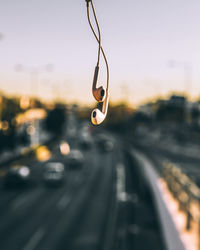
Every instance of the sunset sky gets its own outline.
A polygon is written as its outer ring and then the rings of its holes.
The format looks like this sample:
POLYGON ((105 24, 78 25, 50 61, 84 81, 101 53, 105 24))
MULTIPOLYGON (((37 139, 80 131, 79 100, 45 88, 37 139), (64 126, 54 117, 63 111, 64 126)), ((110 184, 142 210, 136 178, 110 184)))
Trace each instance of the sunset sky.
MULTIPOLYGON (((197 98, 200 94, 200 0, 168 0, 164 1, 156 0, 128 0, 124 1, 116 0, 93 0, 102 33, 102 43, 108 58, 111 78, 110 85, 111 101, 117 101, 125 98, 133 104, 138 104, 158 95, 164 96, 173 91, 183 92, 188 91, 190 97, 197 98)), ((89 27, 87 20, 85 0, 0 0, 0 89, 6 93, 28 94, 32 93, 47 99, 59 97, 68 101, 76 101, 90 104, 95 102, 91 92, 92 80, 97 58, 98 45, 89 27), (52 70, 46 71, 46 64, 53 65, 52 70), (32 71, 37 72, 33 76, 32 71), (22 68, 17 67, 20 63, 22 68), (35 89, 33 84, 35 80, 35 89)), ((106 81, 105 65, 102 57, 99 82, 105 85, 106 81)))

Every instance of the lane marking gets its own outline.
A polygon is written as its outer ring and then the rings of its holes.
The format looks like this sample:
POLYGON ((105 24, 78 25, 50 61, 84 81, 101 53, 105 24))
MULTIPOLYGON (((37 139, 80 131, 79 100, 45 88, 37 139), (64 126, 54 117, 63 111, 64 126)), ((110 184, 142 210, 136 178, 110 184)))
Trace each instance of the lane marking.
POLYGON ((29 205, 35 201, 41 193, 41 190, 36 191, 38 192, 34 191, 34 193, 28 193, 27 195, 27 193, 22 196, 18 197, 13 201, 11 206, 13 210, 16 210, 20 208, 25 205, 29 205))
POLYGON ((123 202, 127 200, 127 196, 125 184, 126 183, 125 170, 124 165, 120 163, 119 163, 116 168, 117 172, 117 198, 119 201, 123 201, 123 202))
POLYGON ((96 234, 90 233, 92 234, 83 235, 79 237, 73 242, 73 246, 76 247, 82 247, 80 248, 86 247, 90 248, 92 244, 93 245, 95 249, 95 247, 98 242, 99 238, 99 236, 100 235, 96 234))
POLYGON ((15 210, 21 207, 21 205, 22 207, 25 202, 26 204, 27 199, 27 195, 25 194, 22 196, 18 197, 13 201, 12 205, 11 205, 13 210, 15 210))
POLYGON ((63 194, 63 196, 60 200, 57 205, 58 209, 61 210, 65 209, 70 203, 71 202, 71 198, 69 197, 65 194, 64 196, 63 194))
POLYGON ((40 241, 43 237, 45 233, 45 230, 43 228, 39 228, 31 238, 22 250, 32 250, 36 249, 37 246, 40 241))

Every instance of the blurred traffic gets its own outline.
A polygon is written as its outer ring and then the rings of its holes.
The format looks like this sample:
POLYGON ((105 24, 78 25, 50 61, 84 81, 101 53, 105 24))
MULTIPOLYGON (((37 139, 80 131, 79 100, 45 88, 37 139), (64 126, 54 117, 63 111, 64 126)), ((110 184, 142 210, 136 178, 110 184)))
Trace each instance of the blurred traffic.
MULTIPOLYGON (((26 106, 21 109, 21 102, 16 99, 10 99, 10 103, 15 106, 16 113, 9 119, 8 106, 4 106, 1 131, 0 188, 0 204, 2 225, 0 225, 1 249, 11 250, 20 249, 99 249, 146 249, 150 246, 154 249, 183 249, 198 250, 199 238, 199 194, 200 181, 199 162, 198 119, 189 120, 189 111, 186 104, 188 100, 173 96, 167 101, 159 101, 142 106, 138 110, 134 110, 124 104, 117 106, 111 106, 108 118, 102 127, 94 127, 88 120, 90 109, 83 110, 76 105, 68 106, 61 103, 50 105, 34 100, 32 107, 26 106), (168 214, 162 214, 166 210, 168 214), (169 220, 173 222, 168 225, 169 220)), ((6 100, 7 96, 1 99, 6 100)))

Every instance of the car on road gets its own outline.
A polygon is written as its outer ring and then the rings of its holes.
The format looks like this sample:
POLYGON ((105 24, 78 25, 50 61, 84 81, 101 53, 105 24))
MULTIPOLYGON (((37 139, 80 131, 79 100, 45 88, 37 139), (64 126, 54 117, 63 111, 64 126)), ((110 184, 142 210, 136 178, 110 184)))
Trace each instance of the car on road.
POLYGON ((101 152, 108 152, 112 151, 114 147, 114 143, 107 135, 103 134, 99 134, 94 138, 96 138, 95 143, 96 141, 97 146, 101 152))
POLYGON ((93 139, 91 135, 91 129, 90 125, 86 122, 87 123, 82 123, 79 128, 78 131, 79 131, 78 134, 78 141, 79 145, 82 150, 88 150, 92 148, 93 144, 93 139))
POLYGON ((76 169, 82 167, 82 166, 84 162, 84 157, 82 152, 78 149, 72 149, 67 157, 66 161, 67 161, 66 163, 69 168, 72 169, 76 169))
POLYGON ((20 165, 16 165, 9 168, 5 176, 4 182, 4 186, 7 187, 21 187, 29 185, 31 182, 31 172, 29 167, 27 166, 20 165))
POLYGON ((61 185, 64 181, 65 172, 65 168, 63 164, 64 163, 58 162, 47 162, 44 167, 44 171, 43 178, 46 185, 51 186, 56 186, 61 185))
POLYGON ((91 134, 84 132, 80 132, 78 136, 78 143, 81 149, 84 150, 90 150, 92 148, 93 144, 93 139, 91 135, 91 134))

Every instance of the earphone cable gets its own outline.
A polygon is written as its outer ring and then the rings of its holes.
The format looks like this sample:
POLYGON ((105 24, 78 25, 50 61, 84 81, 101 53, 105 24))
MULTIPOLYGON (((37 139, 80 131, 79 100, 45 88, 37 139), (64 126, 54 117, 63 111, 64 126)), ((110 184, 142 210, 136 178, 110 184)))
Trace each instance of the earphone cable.
POLYGON ((90 18, 89 9, 89 5, 87 2, 87 15, 89 24, 92 31, 99 45, 98 58, 97 65, 99 65, 100 57, 100 50, 102 53, 106 64, 107 74, 107 87, 106 91, 108 92, 109 86, 109 68, 107 59, 104 51, 101 45, 101 35, 99 26, 96 15, 94 7, 92 0, 90 1, 92 6, 93 12, 95 18, 95 22, 96 22, 99 35, 99 38, 98 38, 96 33, 91 23, 90 18))
POLYGON ((99 66, 100 59, 101 45, 101 33, 97 18, 96 14, 92 0, 91 0, 91 4, 93 12, 93 13, 95 20, 99 36, 99 43, 98 41, 99 46, 98 53, 98 57, 97 66, 99 66))

